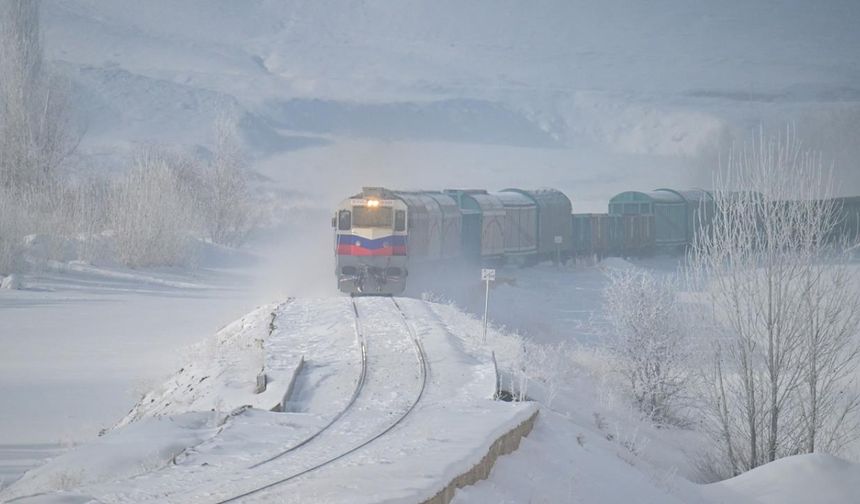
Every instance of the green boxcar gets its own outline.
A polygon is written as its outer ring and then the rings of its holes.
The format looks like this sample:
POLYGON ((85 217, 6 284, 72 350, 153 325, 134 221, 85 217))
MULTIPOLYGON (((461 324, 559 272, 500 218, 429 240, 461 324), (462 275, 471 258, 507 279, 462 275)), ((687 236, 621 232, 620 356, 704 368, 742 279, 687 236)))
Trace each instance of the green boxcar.
POLYGON ((679 191, 668 189, 659 189, 649 192, 628 191, 618 194, 610 200, 609 211, 610 215, 633 216, 653 216, 653 229, 655 248, 660 251, 672 251, 685 248, 693 241, 697 232, 709 226, 714 214, 713 196, 709 192, 698 189, 679 191))
POLYGON ((505 251, 505 239, 504 230, 506 219, 505 209, 501 201, 496 197, 489 194, 484 190, 462 190, 448 189, 443 192, 456 201, 462 215, 461 238, 461 248, 464 258, 470 261, 490 263, 503 260, 505 251))

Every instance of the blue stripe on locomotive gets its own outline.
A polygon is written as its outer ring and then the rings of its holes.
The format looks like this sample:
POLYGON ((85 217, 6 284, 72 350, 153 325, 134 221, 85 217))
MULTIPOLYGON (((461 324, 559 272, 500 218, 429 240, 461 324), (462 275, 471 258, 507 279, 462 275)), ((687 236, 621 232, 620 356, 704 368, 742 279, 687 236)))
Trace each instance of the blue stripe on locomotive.
POLYGON ((405 246, 407 242, 407 236, 401 235, 392 235, 375 239, 371 239, 349 234, 337 235, 337 245, 355 245, 358 243, 363 248, 370 250, 377 250, 387 246, 392 247, 405 246))

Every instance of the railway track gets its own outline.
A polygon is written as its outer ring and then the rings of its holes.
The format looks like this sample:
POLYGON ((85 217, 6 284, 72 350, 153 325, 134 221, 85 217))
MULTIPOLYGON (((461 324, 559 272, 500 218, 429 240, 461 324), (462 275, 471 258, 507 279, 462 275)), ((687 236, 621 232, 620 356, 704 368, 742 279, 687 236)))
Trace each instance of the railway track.
MULTIPOLYGON (((395 298, 390 298, 403 327, 403 333, 408 339, 413 347, 417 363, 419 384, 416 393, 406 408, 401 411, 394 419, 369 436, 341 452, 329 455, 299 471, 255 487, 225 499, 219 500, 214 504, 225 504, 239 501, 249 497, 256 496, 297 479, 347 457, 383 437, 403 422, 414 410, 423 397, 428 382, 429 366, 421 342, 409 324, 408 318, 395 298)), ((352 411, 364 392, 367 381, 368 370, 367 347, 373 348, 373 343, 369 341, 362 325, 362 318, 358 300, 352 298, 356 334, 361 346, 362 360, 362 368, 359 380, 350 401, 343 410, 318 432, 299 443, 268 459, 253 465, 250 469, 255 469, 279 459, 290 453, 296 453, 299 448, 307 446, 313 441, 322 437, 334 426, 352 411)))
POLYGON ((361 329, 361 321, 358 309, 354 297, 351 300, 354 316, 354 329, 357 343, 359 347, 360 355, 360 369, 359 376, 352 394, 347 404, 327 423, 314 433, 296 444, 266 459, 249 466, 249 469, 254 469, 276 460, 306 445, 316 439, 342 418, 354 405, 363 388, 366 381, 367 371, 367 347, 364 335, 361 329))

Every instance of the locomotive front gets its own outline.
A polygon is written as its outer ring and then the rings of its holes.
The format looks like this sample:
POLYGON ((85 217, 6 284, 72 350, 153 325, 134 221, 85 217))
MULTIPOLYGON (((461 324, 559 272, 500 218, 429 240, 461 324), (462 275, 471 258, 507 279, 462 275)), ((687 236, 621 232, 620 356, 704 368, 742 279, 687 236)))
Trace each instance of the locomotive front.
POLYGON ((335 234, 336 272, 339 290, 345 293, 379 295, 401 294, 405 289, 407 272, 407 205, 392 193, 382 190, 365 189, 362 193, 346 200, 341 203, 333 219, 335 234))

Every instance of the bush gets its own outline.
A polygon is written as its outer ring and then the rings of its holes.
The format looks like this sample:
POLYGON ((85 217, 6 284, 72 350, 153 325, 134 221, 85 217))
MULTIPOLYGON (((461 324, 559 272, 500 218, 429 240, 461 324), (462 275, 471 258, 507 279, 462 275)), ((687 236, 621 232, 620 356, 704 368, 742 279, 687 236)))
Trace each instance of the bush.
POLYGON ((624 377, 635 404, 645 416, 656 423, 677 425, 686 423, 679 413, 689 379, 688 359, 689 355, 686 339, 686 326, 677 298, 676 289, 671 282, 655 278, 653 274, 645 271, 629 269, 609 272, 609 282, 603 292, 604 304, 604 317, 597 331, 608 340, 608 347, 618 361, 620 372, 624 377))
POLYGON ((133 267, 156 266, 173 266, 186 264, 192 255, 192 232, 200 228, 201 211, 199 194, 203 185, 199 172, 193 161, 153 148, 143 149, 136 157, 132 170, 115 188, 112 199, 110 225, 118 259, 124 264, 133 267))

